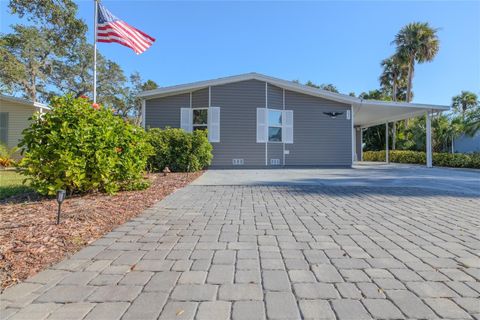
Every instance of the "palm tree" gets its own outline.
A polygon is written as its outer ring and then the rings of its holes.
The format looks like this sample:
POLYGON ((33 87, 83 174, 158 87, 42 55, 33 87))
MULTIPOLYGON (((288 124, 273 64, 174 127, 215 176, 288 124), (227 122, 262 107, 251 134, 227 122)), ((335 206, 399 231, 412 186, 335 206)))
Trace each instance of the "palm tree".
POLYGON ((473 136, 477 134, 480 130, 480 105, 478 105, 478 106, 467 113, 465 118, 463 120, 464 130, 465 134, 469 136, 473 136))
POLYGON ((461 94, 457 95, 452 98, 452 106, 455 111, 462 114, 462 118, 465 119, 465 115, 467 111, 471 110, 480 105, 480 103, 476 94, 472 92, 466 91, 461 91, 461 94))
POLYGON ((397 48, 397 55, 405 60, 408 66, 407 75, 407 94, 406 96, 407 102, 411 102, 411 94, 415 63, 431 62, 439 51, 439 40, 437 34, 437 29, 431 28, 428 23, 413 22, 403 27, 395 37, 395 39, 392 43, 396 44, 397 48))
POLYGON ((392 101, 402 100, 401 96, 399 91, 406 86, 406 83, 408 68, 407 64, 403 61, 401 57, 395 54, 390 57, 386 59, 382 60, 381 65, 383 69, 382 73, 379 78, 381 86, 387 91, 391 92, 392 101))
MULTIPOLYGON (((396 102, 399 97, 399 89, 404 88, 406 83, 407 72, 408 68, 403 59, 399 55, 395 54, 390 57, 382 61, 381 65, 383 69, 382 73, 379 78, 382 88, 386 91, 390 91, 391 93, 392 100, 396 102)), ((396 132, 397 134, 396 122, 393 122, 393 126, 392 145, 392 149, 395 150, 396 148, 396 132)))

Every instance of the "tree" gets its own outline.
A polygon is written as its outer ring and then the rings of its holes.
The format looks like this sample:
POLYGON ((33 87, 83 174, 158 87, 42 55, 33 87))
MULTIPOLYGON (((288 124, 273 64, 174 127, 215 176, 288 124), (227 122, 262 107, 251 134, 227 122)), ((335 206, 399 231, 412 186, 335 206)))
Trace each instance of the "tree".
MULTIPOLYGON (((406 94, 405 90, 407 74, 407 70, 408 68, 403 59, 399 55, 394 54, 394 55, 382 61, 381 65, 383 69, 382 73, 379 79, 382 91, 390 95, 392 100, 395 101, 399 100, 402 101, 406 100, 406 94)), ((392 150, 396 149, 397 126, 394 120, 392 131, 392 150)), ((410 100, 412 97, 410 92, 410 94, 410 100)))
MULTIPOLYGON (((57 59, 53 62, 52 69, 52 74, 49 80, 52 89, 49 93, 49 98, 55 95, 62 95, 71 94, 76 98, 84 95, 92 97, 91 94, 93 91, 93 67, 92 63, 93 59, 93 46, 85 41, 81 41, 70 47, 65 56, 61 59, 57 59)), ((98 64, 96 65, 100 66, 105 60, 101 54, 97 51, 98 64)), ((102 68, 98 67, 99 71, 104 69, 102 68)))
POLYGON ((106 107, 118 110, 124 108, 126 103, 125 99, 126 83, 127 79, 119 64, 105 58, 99 59, 97 55, 97 101, 106 107))
POLYGON ((359 96, 359 98, 367 100, 374 100, 391 101, 391 97, 386 94, 382 89, 374 89, 376 90, 371 90, 368 92, 362 92, 359 96))
POLYGON ((480 130, 480 108, 477 104, 477 107, 467 112, 465 118, 461 119, 463 120, 464 131, 466 135, 472 136, 476 135, 480 130))
POLYGON ((339 93, 338 89, 332 84, 321 84, 320 87, 320 89, 336 93, 339 93))
POLYGON ((141 86, 142 91, 144 91, 153 90, 158 88, 158 84, 154 81, 149 79, 141 86))
POLYGON ((320 87, 320 86, 316 84, 309 80, 304 84, 307 86, 308 86, 319 89, 320 87))
POLYGON ((0 81, 7 92, 16 92, 21 91, 24 97, 33 101, 37 101, 37 92, 44 92, 47 82, 52 70, 52 62, 54 58, 53 51, 55 44, 49 36, 51 32, 42 28, 40 29, 18 25, 13 25, 13 33, 0 36, 0 52, 2 57, 0 59, 0 81))
POLYGON ((117 112, 126 118, 130 117, 134 118, 134 122, 139 125, 141 121, 141 99, 138 94, 143 91, 156 89, 159 86, 152 80, 147 80, 145 83, 138 72, 134 72, 134 73, 130 75, 130 81, 129 86, 125 88, 125 95, 124 99, 125 103, 121 108, 117 109, 117 112))
POLYGON ((365 144, 365 150, 372 151, 376 151, 385 150, 385 124, 369 127, 364 131, 363 136, 363 141, 365 144))
POLYGON ((428 23, 413 22, 403 27, 395 37, 393 42, 397 47, 397 55, 406 61, 408 69, 407 70, 407 84, 406 101, 410 103, 411 97, 415 63, 431 62, 439 51, 439 40, 437 34, 438 29, 431 28, 428 23))
POLYGON ((70 0, 10 0, 9 5, 12 14, 16 14, 21 18, 25 17, 36 25, 41 26, 52 31, 50 35, 51 39, 56 45, 54 49, 58 52, 65 48, 65 44, 72 43, 85 38, 85 34, 87 27, 83 20, 77 18, 76 15, 78 8, 74 1, 70 0))
POLYGON ((381 65, 383 69, 381 74, 379 78, 382 89, 387 92, 391 95, 392 101, 406 101, 406 85, 407 81, 408 67, 402 59, 398 55, 394 55, 386 59, 382 60, 381 65))
POLYGON ((35 26, 14 25, 12 33, 0 36, 0 51, 1 55, 0 66, 0 88, 10 93, 21 92, 23 96, 35 102, 38 98, 38 93, 47 96, 46 86, 53 69, 53 62, 67 54, 68 48, 85 39, 86 24, 81 20, 76 18, 77 6, 72 0, 40 0, 36 1, 26 0, 11 0, 8 5, 13 14, 18 14, 20 18, 26 17, 35 26))
POLYGON ((322 84, 318 85, 313 82, 309 80, 304 84, 307 86, 332 92, 337 93, 339 93, 338 89, 332 84, 322 84))
POLYGON ((469 111, 479 107, 480 105, 480 101, 479 103, 478 97, 475 93, 468 91, 461 91, 461 94, 457 95, 452 98, 452 106, 455 112, 460 113, 461 113, 463 118, 465 118, 466 113, 469 111))
MULTIPOLYGON (((93 46, 85 41, 82 41, 77 43, 70 48, 64 57, 56 59, 53 63, 52 72, 49 81, 51 89, 48 95, 48 99, 56 95, 72 94, 74 97, 87 96, 93 99, 93 63, 92 65, 94 51, 93 46)), ((97 102, 109 108, 119 109, 123 108, 126 84, 126 78, 122 69, 118 64, 105 58, 101 53, 97 52, 97 102)))
MULTIPOLYGON (((12 12, 31 21, 34 26, 13 25, 13 33, 0 36, 0 90, 11 94, 20 93, 25 97, 33 101, 41 100, 50 101, 54 96, 71 94, 76 98, 83 96, 87 96, 93 99, 93 58, 94 52, 93 45, 86 42, 85 34, 87 27, 84 22, 76 17, 77 6, 72 0, 10 0, 9 7, 12 12)), ((129 83, 120 65, 106 58, 97 51, 97 102, 108 108, 116 109, 124 117, 137 116, 141 101, 135 96, 141 91, 158 87, 151 79, 143 84, 138 73, 131 76, 129 83)))
MULTIPOLYGON (((462 120, 458 118, 450 118, 444 114, 439 114, 432 118, 432 148, 434 152, 448 152, 452 149, 450 147, 454 139, 461 135, 464 130, 462 120)), ((409 127, 406 129, 408 133, 410 141, 408 149, 416 151, 425 151, 426 143, 426 119, 424 115, 416 118, 410 122, 409 127)))

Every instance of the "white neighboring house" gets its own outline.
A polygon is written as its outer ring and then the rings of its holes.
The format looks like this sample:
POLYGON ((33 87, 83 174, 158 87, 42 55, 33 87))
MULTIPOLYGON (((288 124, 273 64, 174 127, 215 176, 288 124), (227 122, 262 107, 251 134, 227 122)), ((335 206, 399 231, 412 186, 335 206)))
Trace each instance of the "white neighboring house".
POLYGON ((30 122, 29 118, 36 112, 44 113, 51 109, 42 103, 34 102, 24 99, 0 94, 0 144, 5 144, 10 148, 17 146, 22 137, 22 131, 28 126, 30 122))

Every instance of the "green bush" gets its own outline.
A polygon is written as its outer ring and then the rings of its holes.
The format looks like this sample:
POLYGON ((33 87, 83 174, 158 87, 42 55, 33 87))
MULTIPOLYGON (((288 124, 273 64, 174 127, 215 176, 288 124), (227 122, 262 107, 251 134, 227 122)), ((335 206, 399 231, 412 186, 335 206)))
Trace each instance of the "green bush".
MULTIPOLYGON (((480 168, 480 153, 468 154, 462 154, 458 153, 454 154, 446 153, 433 153, 433 157, 432 159, 433 165, 438 166, 462 168, 480 168)), ((389 153, 389 158, 390 162, 396 163, 419 164, 426 164, 426 156, 425 152, 401 150, 391 150, 389 153)), ((385 151, 367 151, 363 153, 363 161, 385 161, 385 151)))
POLYGON ((148 185, 143 175, 148 158, 152 153, 152 149, 146 140, 146 134, 143 128, 130 124, 106 109, 83 98, 76 99, 71 96, 53 98, 52 105, 52 110, 46 114, 33 116, 32 123, 23 133, 23 139, 20 144, 23 149, 24 156, 18 165, 19 170, 39 193, 47 195, 54 195, 57 189, 64 189, 70 193, 83 193, 93 191, 107 192, 111 194, 121 190, 145 189, 148 185))
POLYGON ((212 159, 212 147, 208 140, 206 131, 197 130, 192 133, 188 133, 181 129, 168 128, 163 130, 155 128, 151 129, 147 132, 148 141, 153 147, 155 154, 150 157, 148 161, 150 170, 155 171, 160 171, 167 167, 174 172, 192 172, 200 170, 204 168, 210 164, 212 159))
POLYGON ((471 158, 471 168, 480 168, 480 153, 477 152, 469 155, 471 158))

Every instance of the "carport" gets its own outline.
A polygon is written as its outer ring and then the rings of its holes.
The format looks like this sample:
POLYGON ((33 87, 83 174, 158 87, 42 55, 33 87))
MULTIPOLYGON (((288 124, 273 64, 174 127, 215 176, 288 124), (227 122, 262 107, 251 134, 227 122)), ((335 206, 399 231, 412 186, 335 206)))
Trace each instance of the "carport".
POLYGON ((426 167, 432 167, 432 147, 431 124, 431 118, 433 114, 449 110, 450 106, 396 102, 388 102, 372 100, 367 100, 361 99, 359 103, 352 104, 353 123, 352 138, 352 151, 353 161, 362 160, 362 151, 363 137, 362 133, 364 129, 377 125, 386 124, 386 162, 389 163, 389 157, 388 152, 389 148, 388 137, 388 123, 413 118, 419 116, 426 115, 426 167))

